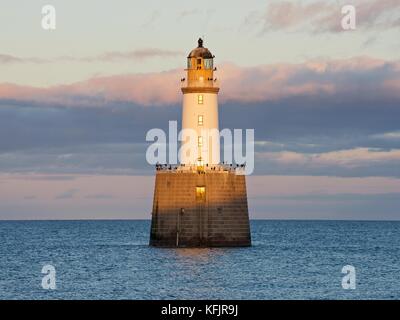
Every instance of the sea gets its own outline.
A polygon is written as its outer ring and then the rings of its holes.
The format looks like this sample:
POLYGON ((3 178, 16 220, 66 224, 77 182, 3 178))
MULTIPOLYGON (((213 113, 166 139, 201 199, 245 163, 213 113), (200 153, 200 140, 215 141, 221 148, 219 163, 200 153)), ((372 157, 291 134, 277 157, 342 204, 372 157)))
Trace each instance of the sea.
POLYGON ((0 299, 211 299, 296 299, 400 299, 400 222, 354 221, 333 221, 251 220, 252 246, 244 248, 156 248, 149 246, 150 220, 80 220, 76 221, 0 221, 0 299), (45 285, 51 282, 54 288, 45 285))

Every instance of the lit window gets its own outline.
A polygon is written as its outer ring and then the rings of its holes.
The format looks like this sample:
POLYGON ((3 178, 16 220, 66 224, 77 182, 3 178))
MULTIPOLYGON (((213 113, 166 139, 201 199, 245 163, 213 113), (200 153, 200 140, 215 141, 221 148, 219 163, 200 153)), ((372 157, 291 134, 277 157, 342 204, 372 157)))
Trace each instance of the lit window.
POLYGON ((203 145, 203 138, 204 137, 200 136, 198 138, 198 147, 202 147, 203 145))
POLYGON ((203 125, 203 115, 198 115, 198 125, 201 126, 203 125))
POLYGON ((198 95, 198 104, 203 104, 203 95, 199 94, 201 95, 198 95))
POLYGON ((203 200, 204 202, 205 198, 205 187, 203 186, 197 186, 196 189, 196 200, 203 200))

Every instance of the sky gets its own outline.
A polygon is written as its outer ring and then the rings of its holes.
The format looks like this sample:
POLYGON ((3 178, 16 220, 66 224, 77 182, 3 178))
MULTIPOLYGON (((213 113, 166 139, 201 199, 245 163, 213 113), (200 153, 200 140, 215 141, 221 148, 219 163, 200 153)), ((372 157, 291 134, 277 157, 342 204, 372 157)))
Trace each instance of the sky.
POLYGON ((154 168, 146 163, 145 152, 149 144, 144 137, 151 128, 168 128, 168 121, 181 119, 181 103, 180 80, 184 75, 187 53, 196 46, 198 37, 204 37, 204 44, 215 55, 216 73, 221 85, 219 96, 220 128, 255 129, 255 172, 247 177, 250 217, 256 219, 311 219, 400 220, 400 2, 396 0, 341 1, 337 0, 269 1, 154 1, 0 0, 0 219, 150 219, 154 185, 154 168), (356 7, 356 30, 341 29, 342 6, 349 4, 356 7), (43 6, 49 4, 56 8, 56 30, 44 30, 41 25, 43 6))

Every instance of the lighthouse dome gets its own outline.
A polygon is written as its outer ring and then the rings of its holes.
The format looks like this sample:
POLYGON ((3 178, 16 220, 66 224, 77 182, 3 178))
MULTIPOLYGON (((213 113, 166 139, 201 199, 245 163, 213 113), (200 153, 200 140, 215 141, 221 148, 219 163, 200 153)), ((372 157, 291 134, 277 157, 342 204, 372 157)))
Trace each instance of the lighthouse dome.
POLYGON ((194 49, 189 53, 188 58, 199 58, 208 59, 212 59, 213 57, 212 53, 206 48, 203 47, 203 40, 200 38, 199 37, 198 43, 198 47, 194 49))

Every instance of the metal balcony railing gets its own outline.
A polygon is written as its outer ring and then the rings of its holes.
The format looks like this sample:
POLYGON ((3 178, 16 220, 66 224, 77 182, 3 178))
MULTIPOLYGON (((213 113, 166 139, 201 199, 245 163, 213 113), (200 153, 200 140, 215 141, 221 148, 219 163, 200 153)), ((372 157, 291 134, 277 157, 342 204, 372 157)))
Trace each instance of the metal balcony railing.
POLYGON ((155 167, 157 171, 164 171, 174 173, 187 173, 198 172, 199 170, 203 172, 209 171, 226 172, 235 172, 237 173, 244 172, 245 168, 245 165, 229 164, 201 165, 203 166, 193 165, 195 164, 190 165, 186 164, 187 165, 181 165, 157 164, 155 167))
POLYGON ((218 79, 216 79, 190 80, 183 78, 181 80, 181 87, 184 88, 197 88, 206 87, 213 88, 213 87, 217 88, 221 87, 219 86, 220 84, 218 79))

